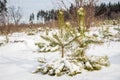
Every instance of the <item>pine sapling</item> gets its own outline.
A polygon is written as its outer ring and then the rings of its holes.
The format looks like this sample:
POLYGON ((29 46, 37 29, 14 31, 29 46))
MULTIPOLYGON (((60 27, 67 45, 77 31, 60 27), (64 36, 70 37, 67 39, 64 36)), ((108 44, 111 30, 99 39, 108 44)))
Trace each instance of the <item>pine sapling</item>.
POLYGON ((92 35, 92 36, 85 34, 89 32, 86 31, 84 18, 85 16, 85 12, 83 8, 80 8, 77 12, 78 15, 79 29, 80 30, 76 30, 76 27, 71 27, 71 24, 68 22, 65 23, 64 21, 64 17, 63 10, 61 10, 58 12, 58 16, 59 28, 57 33, 54 33, 50 35, 42 36, 40 37, 42 38, 47 42, 48 42, 47 46, 46 43, 39 43, 35 44, 38 45, 40 49, 40 52, 46 52, 61 51, 61 58, 57 60, 49 62, 44 61, 40 59, 40 62, 45 62, 45 64, 44 64, 38 68, 37 69, 35 72, 42 72, 44 74, 55 75, 59 76, 63 74, 67 74, 71 76, 75 75, 79 73, 81 73, 81 69, 85 69, 90 71, 94 70, 98 70, 101 69, 101 66, 108 66, 109 64, 108 58, 104 56, 99 57, 95 56, 89 57, 85 54, 86 49, 90 46, 88 45, 95 43, 95 44, 99 44, 102 42, 98 40, 97 41, 97 37, 92 35), (72 54, 68 55, 65 53, 67 52, 70 51, 71 53, 72 54))

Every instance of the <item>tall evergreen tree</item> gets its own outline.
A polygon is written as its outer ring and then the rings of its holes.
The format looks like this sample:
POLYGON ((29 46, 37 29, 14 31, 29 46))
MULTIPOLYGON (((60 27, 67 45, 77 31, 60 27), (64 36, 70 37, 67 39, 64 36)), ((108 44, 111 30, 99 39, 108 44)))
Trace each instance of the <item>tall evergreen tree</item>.
POLYGON ((34 13, 32 13, 31 15, 30 13, 29 22, 32 23, 33 23, 34 19, 34 13))
POLYGON ((7 7, 6 6, 7 0, 0 0, 0 25, 5 25, 5 18, 7 14, 7 7))

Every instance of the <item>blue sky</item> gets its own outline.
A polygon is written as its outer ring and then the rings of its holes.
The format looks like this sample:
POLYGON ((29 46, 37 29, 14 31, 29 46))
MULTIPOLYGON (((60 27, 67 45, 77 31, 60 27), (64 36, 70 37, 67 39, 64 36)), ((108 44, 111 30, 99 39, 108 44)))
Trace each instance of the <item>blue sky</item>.
MULTIPOLYGON (((23 17, 23 21, 26 21, 24 22, 28 21, 29 16, 32 12, 35 13, 42 9, 46 10, 53 9, 53 8, 56 9, 58 5, 57 2, 59 0, 8 0, 8 7, 11 6, 20 7, 22 10, 23 17)), ((108 3, 109 1, 113 2, 111 3, 117 2, 120 0, 100 0, 98 1, 108 3)), ((66 0, 71 2, 73 0, 66 0)))

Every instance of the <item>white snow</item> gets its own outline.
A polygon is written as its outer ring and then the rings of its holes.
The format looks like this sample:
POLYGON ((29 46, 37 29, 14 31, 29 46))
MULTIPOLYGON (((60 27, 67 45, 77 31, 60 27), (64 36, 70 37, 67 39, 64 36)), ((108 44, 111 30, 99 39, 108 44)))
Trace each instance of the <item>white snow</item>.
MULTIPOLYGON (((56 58, 61 55, 58 53, 60 52, 54 53, 41 53, 36 52, 38 48, 38 47, 34 45, 37 42, 43 41, 40 37, 39 33, 38 33, 35 35, 29 36, 25 33, 15 33, 11 35, 9 35, 10 42, 9 43, 4 45, 0 47, 0 80, 119 80, 120 76, 120 42, 107 42, 102 45, 91 45, 89 49, 87 51, 87 55, 106 55, 109 57, 110 61, 110 66, 108 67, 103 68, 99 71, 95 71, 91 72, 85 71, 80 74, 76 75, 72 77, 68 76, 69 75, 64 75, 59 77, 46 75, 42 75, 41 73, 33 74, 31 73, 36 70, 36 69, 39 64, 37 61, 38 57, 44 56, 45 57, 49 60, 56 58), (14 43, 15 40, 21 41, 22 40, 24 42, 18 42, 14 43)), ((4 37, 2 36, 0 36, 0 38, 2 41, 4 37)))

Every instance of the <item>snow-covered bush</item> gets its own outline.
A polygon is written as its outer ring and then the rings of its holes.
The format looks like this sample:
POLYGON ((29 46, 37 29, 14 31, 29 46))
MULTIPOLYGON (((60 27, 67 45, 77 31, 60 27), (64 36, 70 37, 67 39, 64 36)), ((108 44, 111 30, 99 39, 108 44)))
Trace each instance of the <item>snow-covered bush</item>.
POLYGON ((9 41, 8 36, 7 34, 7 38, 6 40, 6 36, 0 36, 0 46, 2 46, 8 43, 9 41))
POLYGON ((120 33, 119 26, 107 25, 102 25, 101 29, 100 27, 99 30, 99 38, 101 38, 103 42, 110 41, 119 41, 120 39, 120 35, 119 37, 120 33))
POLYGON ((116 33, 115 38, 117 38, 117 41, 120 41, 120 28, 119 27, 117 28, 113 28, 117 31, 117 35, 116 33))
POLYGON ((110 32, 110 27, 108 26, 104 26, 106 27, 102 27, 101 33, 102 37, 100 37, 104 40, 108 40, 106 41, 112 40, 114 35, 110 32))
POLYGON ((88 45, 95 43, 95 44, 99 44, 104 43, 100 40, 98 40, 97 35, 89 35, 89 33, 86 29, 85 26, 84 15, 85 17, 85 12, 83 8, 81 8, 77 11, 78 17, 79 27, 72 27, 70 23, 68 22, 65 23, 63 14, 64 14, 62 10, 59 10, 58 14, 59 30, 55 33, 50 34, 52 35, 40 36, 48 43, 36 43, 40 49, 39 48, 39 52, 50 52, 61 51, 61 58, 56 60, 47 61, 47 60, 43 58, 39 58, 38 60, 40 63, 40 65, 35 72, 40 72, 44 74, 55 75, 59 76, 65 74, 67 74, 71 76, 75 75, 82 72, 84 69, 89 71, 98 70, 102 68, 102 66, 108 66, 109 64, 108 57, 106 56, 100 56, 102 57, 94 56, 88 57, 85 53, 86 49, 90 46, 88 45), (67 52, 71 53, 68 56, 67 52))
POLYGON ((3 44, 2 40, 1 42, 0 40, 0 46, 4 45, 3 44))

